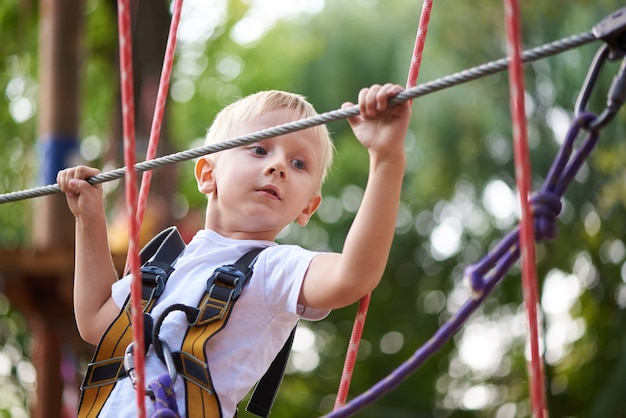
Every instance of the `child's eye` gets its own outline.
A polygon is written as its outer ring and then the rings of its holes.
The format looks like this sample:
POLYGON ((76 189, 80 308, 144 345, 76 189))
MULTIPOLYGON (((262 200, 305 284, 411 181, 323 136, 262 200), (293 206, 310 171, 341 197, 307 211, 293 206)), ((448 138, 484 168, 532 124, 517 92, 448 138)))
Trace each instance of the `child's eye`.
POLYGON ((293 159, 292 164, 297 170, 302 170, 306 169, 306 164, 304 161, 300 160, 294 160, 293 159))
POLYGON ((250 147, 250 149, 254 154, 259 155, 266 155, 267 153, 265 149, 263 147, 259 146, 254 146, 250 147))

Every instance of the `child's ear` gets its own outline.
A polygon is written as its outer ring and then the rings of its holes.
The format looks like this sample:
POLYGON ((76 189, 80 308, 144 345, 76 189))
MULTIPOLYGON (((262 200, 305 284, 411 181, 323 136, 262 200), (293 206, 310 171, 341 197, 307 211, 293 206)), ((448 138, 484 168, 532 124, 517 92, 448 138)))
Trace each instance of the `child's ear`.
POLYGON ((212 159, 205 157, 197 159, 195 166, 195 175, 199 191, 204 194, 207 195, 215 191, 216 187, 214 173, 214 165, 215 163, 212 159))
POLYGON ((307 203, 307 204, 301 212, 296 219, 296 222, 301 226, 306 226, 310 218, 315 212, 318 208, 322 200, 322 196, 318 193, 313 194, 307 203))

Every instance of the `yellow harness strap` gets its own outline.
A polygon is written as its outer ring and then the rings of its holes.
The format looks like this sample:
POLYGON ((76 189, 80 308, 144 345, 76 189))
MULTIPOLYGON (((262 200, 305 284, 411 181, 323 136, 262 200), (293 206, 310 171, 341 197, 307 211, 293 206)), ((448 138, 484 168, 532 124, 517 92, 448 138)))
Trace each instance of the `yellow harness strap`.
MULTIPOLYGON (((118 380, 126 376, 124 368, 124 356, 126 348, 133 340, 130 315, 130 304, 128 299, 119 315, 104 334, 98 346, 88 367, 81 386, 81 394, 78 412, 78 418, 86 418, 97 417, 118 380)), ((170 274, 174 270, 171 266, 177 257, 181 254, 186 245, 174 226, 161 232, 146 245, 140 255, 143 266, 142 271, 142 304, 144 313, 149 313, 160 295, 170 274)))
MULTIPOLYGON (((252 273, 252 266, 262 248, 258 248, 245 254, 235 264, 222 266, 215 271, 207 281, 207 289, 199 303, 197 308, 184 305, 172 305, 165 310, 152 328, 152 339, 147 338, 146 351, 151 341, 158 356, 163 360, 165 355, 159 335, 161 324, 169 313, 179 310, 186 314, 189 324, 180 351, 171 354, 177 374, 184 378, 186 394, 186 414, 188 418, 222 418, 220 402, 212 384, 205 349, 208 340, 225 326, 236 301, 252 273)), ((133 340, 130 316, 130 304, 128 299, 121 312, 105 333, 89 365, 81 387, 81 396, 78 414, 79 418, 97 417, 119 379, 126 377, 124 358, 127 348, 133 340)), ((176 228, 172 227, 160 233, 142 251, 142 298, 143 312, 149 314, 164 288, 167 279, 173 270, 172 265, 185 246, 176 228), (143 259, 154 253, 148 261, 143 259)))
POLYGON ((217 269, 207 281, 207 290, 196 308, 183 305, 174 305, 165 310, 156 323, 153 332, 152 340, 157 353, 162 353, 158 336, 161 324, 169 313, 179 310, 185 313, 189 324, 180 351, 172 353, 172 358, 179 376, 184 378, 186 394, 186 412, 188 418, 222 418, 220 403, 212 382, 205 347, 209 339, 222 329, 226 324, 234 305, 247 281, 252 276, 252 265, 262 248, 258 248, 245 254, 235 264, 223 266, 217 269))

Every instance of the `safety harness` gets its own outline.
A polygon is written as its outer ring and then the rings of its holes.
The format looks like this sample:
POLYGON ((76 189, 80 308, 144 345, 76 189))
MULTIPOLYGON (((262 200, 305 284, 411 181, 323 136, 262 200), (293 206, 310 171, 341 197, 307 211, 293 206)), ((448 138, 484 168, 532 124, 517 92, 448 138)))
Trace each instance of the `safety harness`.
MULTIPOLYGON (((222 418, 220 403, 212 384, 205 352, 205 346, 208 340, 225 326, 235 303, 252 273, 252 267, 262 248, 256 248, 245 254, 236 263, 218 267, 207 281, 207 287, 197 307, 175 304, 167 308, 153 325, 150 313, 163 290, 169 277, 174 270, 172 265, 185 249, 185 244, 176 227, 170 227, 153 238, 141 251, 142 303, 145 321, 146 349, 152 344, 157 355, 166 365, 173 382, 178 375, 184 378, 186 397, 186 413, 189 418, 211 417, 222 418), (173 311, 185 312, 189 325, 179 352, 170 352, 166 342, 159 338, 159 331, 165 317, 173 311)), ((81 388, 81 395, 78 414, 79 418, 97 417, 118 380, 128 377, 135 383, 132 356, 133 339, 130 316, 130 304, 128 298, 118 316, 104 334, 87 369, 81 388)), ((246 409, 261 417, 268 417, 278 389, 281 382, 295 333, 295 327, 290 336, 266 373, 257 385, 246 409)), ((146 393, 154 400, 154 392, 149 388, 146 393)))

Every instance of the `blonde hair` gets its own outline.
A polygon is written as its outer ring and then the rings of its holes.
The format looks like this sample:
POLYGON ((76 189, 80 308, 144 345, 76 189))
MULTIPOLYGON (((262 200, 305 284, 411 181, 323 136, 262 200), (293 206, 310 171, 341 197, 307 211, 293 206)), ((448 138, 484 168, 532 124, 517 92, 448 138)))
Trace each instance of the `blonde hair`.
MULTIPOLYGON (((237 123, 252 120, 268 112, 276 110, 285 110, 291 112, 294 121, 300 119, 316 116, 317 112, 304 96, 298 94, 275 90, 268 90, 259 92, 240 99, 222 109, 216 116, 208 130, 205 139, 205 145, 217 143, 231 138, 230 129, 237 123)), ((309 128, 315 137, 320 139, 322 144, 322 165, 320 185, 324 182, 332 164, 334 146, 326 125, 320 125, 309 128)))

